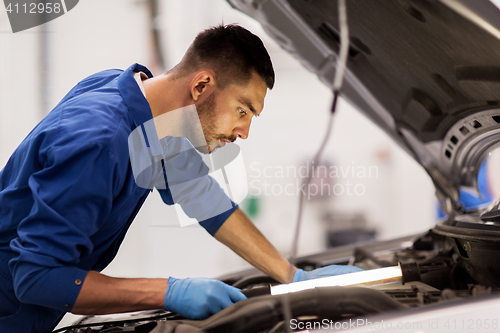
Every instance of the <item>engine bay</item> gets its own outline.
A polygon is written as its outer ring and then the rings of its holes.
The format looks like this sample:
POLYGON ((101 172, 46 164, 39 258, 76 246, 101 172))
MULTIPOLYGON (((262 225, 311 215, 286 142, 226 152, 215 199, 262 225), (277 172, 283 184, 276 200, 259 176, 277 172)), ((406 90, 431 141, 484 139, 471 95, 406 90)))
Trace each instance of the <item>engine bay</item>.
POLYGON ((466 253, 479 246, 477 240, 472 247, 460 250, 459 245, 465 241, 440 235, 433 229, 425 234, 388 241, 349 245, 337 248, 318 254, 299 258, 295 264, 306 271, 333 264, 350 264, 360 267, 366 271, 408 263, 417 263, 420 268, 420 281, 392 282, 366 287, 342 287, 336 286, 311 289, 283 295, 270 295, 270 287, 279 284, 275 280, 261 273, 254 268, 222 277, 222 281, 241 289, 248 299, 237 303, 204 320, 196 321, 186 319, 178 315, 162 311, 148 311, 125 315, 125 317, 107 316, 89 316, 83 318, 70 327, 56 331, 72 333, 107 332, 246 332, 250 333, 265 332, 286 332, 283 307, 287 301, 293 318, 289 325, 293 332, 305 327, 316 328, 324 328, 326 323, 330 325, 347 320, 382 314, 392 314, 402 311, 437 306, 444 304, 453 304, 500 294, 496 281, 491 281, 486 274, 479 274, 466 253), (479 282, 476 276, 482 276, 479 282))

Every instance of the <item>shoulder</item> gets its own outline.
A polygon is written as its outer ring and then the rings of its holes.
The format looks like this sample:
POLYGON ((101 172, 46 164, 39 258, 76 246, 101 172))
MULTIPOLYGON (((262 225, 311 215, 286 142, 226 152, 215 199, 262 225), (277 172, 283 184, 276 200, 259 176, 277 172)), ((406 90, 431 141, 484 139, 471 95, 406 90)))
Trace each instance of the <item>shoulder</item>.
POLYGON ((83 147, 103 147, 114 153, 119 160, 122 155, 128 158, 127 138, 135 126, 132 118, 118 91, 109 86, 103 92, 103 89, 97 89, 87 92, 58 105, 37 127, 32 134, 34 140, 39 142, 41 155, 52 147, 66 147, 69 151, 79 149, 86 149, 83 147))

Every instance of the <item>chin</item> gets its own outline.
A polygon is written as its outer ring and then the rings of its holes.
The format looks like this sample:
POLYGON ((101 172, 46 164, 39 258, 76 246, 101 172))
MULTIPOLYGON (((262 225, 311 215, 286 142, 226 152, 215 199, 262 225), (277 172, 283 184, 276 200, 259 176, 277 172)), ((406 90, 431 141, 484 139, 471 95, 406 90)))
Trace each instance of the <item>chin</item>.
POLYGON ((200 147, 195 147, 195 148, 199 153, 204 154, 210 154, 213 150, 211 149, 207 146, 198 146, 200 147))
POLYGON ((207 145, 206 145, 195 147, 197 151, 203 154, 210 154, 212 153, 219 148, 221 148, 221 146, 217 143, 219 142, 207 142, 207 145))

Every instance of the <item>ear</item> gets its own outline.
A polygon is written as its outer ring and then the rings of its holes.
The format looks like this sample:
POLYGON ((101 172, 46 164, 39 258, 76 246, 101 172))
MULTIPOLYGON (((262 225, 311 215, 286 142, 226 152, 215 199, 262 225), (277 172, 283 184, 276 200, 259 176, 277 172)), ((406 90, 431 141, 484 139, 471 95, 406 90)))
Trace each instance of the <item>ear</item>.
POLYGON ((210 71, 204 70, 196 73, 193 77, 190 83, 189 87, 192 99, 196 102, 204 95, 210 95, 210 93, 214 91, 217 85, 216 84, 214 74, 210 71))

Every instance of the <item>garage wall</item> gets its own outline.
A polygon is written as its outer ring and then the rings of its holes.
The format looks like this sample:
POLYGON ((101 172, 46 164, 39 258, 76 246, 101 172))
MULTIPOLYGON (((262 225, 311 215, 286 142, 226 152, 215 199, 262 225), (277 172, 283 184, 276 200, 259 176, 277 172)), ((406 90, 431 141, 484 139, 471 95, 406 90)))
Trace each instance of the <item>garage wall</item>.
MULTIPOLYGON (((250 193, 255 197, 259 208, 253 221, 284 255, 289 253, 297 210, 298 192, 287 184, 296 185, 300 178, 284 174, 279 170, 298 170, 316 152, 325 131, 332 94, 316 77, 305 70, 268 37, 256 22, 235 11, 223 0, 161 1, 161 16, 154 24, 161 28, 165 54, 169 68, 178 62, 194 37, 200 30, 220 22, 229 23, 237 22, 251 30, 263 39, 274 63, 277 76, 276 87, 268 93, 264 113, 252 123, 250 138, 240 144, 245 162, 250 193)), ((12 35, 4 8, 0 9, 0 63, 2 70, 0 77, 0 165, 4 165, 15 148, 50 108, 56 105, 69 89, 85 76, 107 68, 126 68, 136 61, 151 67, 154 74, 160 74, 154 60, 149 33, 150 23, 145 0, 84 0, 65 15, 45 25, 12 35), (42 39, 47 41, 47 62, 42 61, 42 39)), ((435 205, 431 183, 421 168, 349 104, 341 100, 333 127, 333 133, 325 154, 330 164, 345 171, 345 176, 328 177, 332 184, 341 184, 345 190, 342 194, 313 199, 306 208, 299 250, 302 255, 325 249, 325 229, 335 227, 335 220, 325 219, 324 215, 349 217, 364 216, 368 226, 376 229, 381 239, 423 231, 434 225, 435 205), (347 193, 347 181, 365 190, 360 195, 347 193), (366 178, 349 170, 377 170, 366 178)), ((211 238, 202 228, 195 226, 181 228, 177 222, 173 208, 165 206, 154 193, 147 201, 130 230, 116 259, 104 272, 116 276, 176 277, 199 276, 214 277, 246 266, 245 262, 211 238)))

